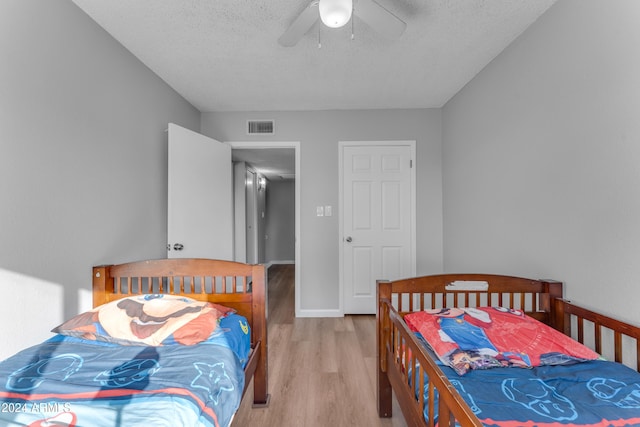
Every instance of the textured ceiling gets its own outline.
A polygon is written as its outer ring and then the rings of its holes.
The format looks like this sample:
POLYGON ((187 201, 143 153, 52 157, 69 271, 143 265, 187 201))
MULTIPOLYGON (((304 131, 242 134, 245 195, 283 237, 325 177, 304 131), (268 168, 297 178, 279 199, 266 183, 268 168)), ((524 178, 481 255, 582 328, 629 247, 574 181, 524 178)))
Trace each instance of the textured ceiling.
POLYGON ((376 0, 380 4, 407 23, 407 29, 399 39, 391 40, 379 34, 356 17, 353 22, 355 39, 351 41, 351 25, 338 29, 330 29, 317 24, 293 47, 281 47, 277 40, 310 1, 284 0, 73 0, 78 6, 167 83, 202 112, 229 111, 267 111, 441 107, 485 66, 548 8, 556 0, 376 0))

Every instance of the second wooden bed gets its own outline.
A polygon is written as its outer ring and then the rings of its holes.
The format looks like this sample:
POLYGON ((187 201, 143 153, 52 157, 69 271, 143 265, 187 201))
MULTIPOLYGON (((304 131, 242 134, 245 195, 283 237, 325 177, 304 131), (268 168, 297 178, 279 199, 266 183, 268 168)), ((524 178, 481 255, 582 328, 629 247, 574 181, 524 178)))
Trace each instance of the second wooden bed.
MULTIPOLYGON (((408 425, 413 426, 483 426, 473 407, 461 395, 441 367, 413 331, 408 328, 404 318, 409 313, 426 309, 461 307, 499 306, 521 310, 532 317, 591 347, 608 358, 640 370, 640 328, 575 305, 563 299, 562 283, 556 281, 527 279, 518 277, 482 274, 447 274, 412 278, 394 281, 378 281, 377 336, 378 356, 377 381, 378 411, 380 417, 390 417, 392 413, 392 393, 394 393, 408 425), (452 283, 488 283, 487 290, 461 289, 452 283), (419 387, 426 392, 417 392, 419 387)), ((640 382, 636 382, 625 404, 636 405, 633 414, 640 416, 640 382)), ((621 421, 621 425, 636 425, 621 421)))

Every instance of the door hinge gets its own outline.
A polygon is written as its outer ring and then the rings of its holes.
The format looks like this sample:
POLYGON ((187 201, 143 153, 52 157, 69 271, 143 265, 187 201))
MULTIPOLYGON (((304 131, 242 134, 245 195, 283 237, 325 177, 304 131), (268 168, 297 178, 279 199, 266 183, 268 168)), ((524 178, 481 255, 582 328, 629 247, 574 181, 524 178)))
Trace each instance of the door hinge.
POLYGON ((413 161, 414 160, 410 159, 410 168, 414 167, 413 166, 413 161))

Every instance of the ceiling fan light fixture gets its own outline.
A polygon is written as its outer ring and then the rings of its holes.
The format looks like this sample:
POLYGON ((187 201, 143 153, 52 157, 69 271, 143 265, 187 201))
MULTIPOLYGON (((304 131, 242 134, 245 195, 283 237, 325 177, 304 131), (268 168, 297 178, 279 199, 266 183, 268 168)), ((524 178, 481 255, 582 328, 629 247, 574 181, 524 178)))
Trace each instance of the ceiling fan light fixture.
POLYGON ((318 6, 320 17, 324 25, 333 28, 339 28, 345 25, 351 18, 353 7, 353 0, 319 0, 318 6))

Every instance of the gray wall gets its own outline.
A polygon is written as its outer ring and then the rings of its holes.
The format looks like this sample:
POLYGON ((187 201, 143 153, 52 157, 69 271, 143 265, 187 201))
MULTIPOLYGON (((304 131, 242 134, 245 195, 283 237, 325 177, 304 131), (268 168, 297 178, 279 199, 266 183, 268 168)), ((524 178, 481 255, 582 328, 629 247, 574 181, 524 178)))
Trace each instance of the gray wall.
POLYGON ((284 180, 279 180, 275 179, 268 181, 266 195, 266 233, 267 237, 265 247, 265 261, 269 263, 274 262, 284 262, 286 263, 295 261, 295 180, 290 179, 284 180))
POLYGON ((640 26, 640 2, 632 0, 560 0, 445 106, 443 114, 443 138, 445 265, 447 271, 488 271, 564 280, 568 298, 638 322, 640 315, 637 305, 640 297, 640 180, 640 26))
MULTIPOLYGON (((41 279, 47 280, 35 292, 50 310, 67 317, 78 312, 82 291, 90 291, 91 267, 97 264, 166 256, 166 127, 170 121, 195 130, 199 130, 200 114, 68 0, 1 0, 0 5, 0 182, 0 274, 14 279, 0 281, 2 285, 20 283, 20 289, 41 279)), ((47 329, 56 325, 33 322, 42 309, 35 300, 24 302, 24 293, 14 291, 3 295, 0 307, 0 324, 31 324, 47 337, 47 329)), ((11 341, 4 331, 0 336, 1 356, 23 346, 21 342, 11 341)), ((34 341, 41 337, 23 335, 21 340, 34 341)))
POLYGON ((338 177, 339 141, 417 140, 417 271, 422 274, 440 272, 442 268, 441 111, 437 109, 410 110, 385 110, 235 113, 203 113, 201 132, 220 141, 296 141, 300 142, 301 229, 299 238, 301 247, 300 310, 337 310, 339 305, 339 246, 340 238, 338 234, 339 186, 338 177), (246 135, 246 123, 248 119, 275 119, 276 135, 255 137, 246 135), (316 206, 332 205, 337 213, 330 217, 316 217, 316 206))

